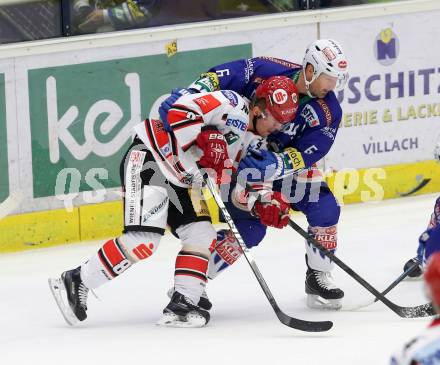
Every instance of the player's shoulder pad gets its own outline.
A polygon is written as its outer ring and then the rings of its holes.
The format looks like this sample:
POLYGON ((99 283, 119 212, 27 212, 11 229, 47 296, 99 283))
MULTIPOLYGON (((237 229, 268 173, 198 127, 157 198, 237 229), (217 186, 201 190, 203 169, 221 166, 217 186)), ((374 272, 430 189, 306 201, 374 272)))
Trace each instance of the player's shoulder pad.
POLYGON ((212 112, 221 113, 224 115, 241 119, 247 123, 249 111, 249 105, 248 100, 232 90, 221 90, 207 93, 192 94, 194 104, 196 104, 203 114, 207 114, 212 112))
POLYGON ((188 95, 188 96, 185 95, 179 98, 179 102, 183 101, 183 105, 187 98, 189 102, 186 105, 190 107, 192 103, 200 110, 202 114, 207 114, 215 110, 229 106, 229 102, 223 95, 219 90, 215 92, 208 92, 188 95))
POLYGON ((235 107, 243 103, 243 97, 236 92, 231 90, 221 90, 217 92, 228 100, 229 104, 233 107, 235 107))

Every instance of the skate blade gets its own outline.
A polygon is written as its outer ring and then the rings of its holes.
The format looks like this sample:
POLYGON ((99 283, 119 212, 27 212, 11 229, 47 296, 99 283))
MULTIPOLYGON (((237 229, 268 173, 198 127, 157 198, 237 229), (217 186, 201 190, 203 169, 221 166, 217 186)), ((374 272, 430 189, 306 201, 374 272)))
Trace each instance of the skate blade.
POLYGON ((418 276, 412 277, 408 276, 404 279, 403 280, 407 282, 417 282, 422 281, 424 277, 422 273, 420 276, 418 276))
MULTIPOLYGON (((206 294, 206 292, 203 292, 199 300, 198 305, 198 306, 204 310, 208 311, 211 310, 212 306, 212 304, 206 294)), ((171 299, 174 293, 174 286, 167 291, 167 296, 171 299)))
POLYGON ((173 313, 164 313, 160 319, 156 323, 156 325, 161 326, 167 327, 182 328, 198 328, 203 327, 207 324, 205 318, 199 315, 190 313, 185 317, 179 316, 173 313))
POLYGON ((70 325, 73 326, 79 322, 69 305, 68 306, 67 300, 67 296, 64 284, 60 278, 49 278, 48 281, 52 294, 59 309, 66 322, 70 325), (66 300, 63 300, 63 296, 65 296, 66 300))
POLYGON ((341 299, 326 299, 321 297, 321 296, 311 294, 307 294, 307 306, 310 308, 315 309, 336 310, 340 310, 342 307, 342 303, 341 299))

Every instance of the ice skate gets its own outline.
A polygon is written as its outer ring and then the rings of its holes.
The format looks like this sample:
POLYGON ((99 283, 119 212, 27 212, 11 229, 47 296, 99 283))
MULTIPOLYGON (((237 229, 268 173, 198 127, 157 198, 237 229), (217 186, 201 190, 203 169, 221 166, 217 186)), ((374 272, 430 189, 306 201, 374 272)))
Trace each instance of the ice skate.
POLYGON ((308 268, 306 275, 305 286, 305 290, 307 294, 307 306, 314 309, 326 309, 339 310, 342 306, 342 299, 344 296, 344 292, 333 283, 333 279, 330 272, 326 272, 315 270, 308 268))
POLYGON ((174 292, 170 302, 164 309, 162 317, 157 323, 157 325, 172 327, 184 327, 188 328, 195 327, 203 327, 209 322, 210 316, 208 312, 195 305, 191 300, 178 292, 174 292))
MULTIPOLYGON (((203 290, 202 294, 198 303, 198 307, 199 307, 204 310, 208 311, 212 308, 212 304, 210 301, 208 296, 207 295, 206 290, 203 290)), ((170 288, 167 293, 167 296, 171 299, 174 293, 174 287, 172 288, 170 288)))
POLYGON ((64 318, 69 325, 74 325, 80 321, 87 319, 87 298, 89 289, 84 284, 81 279, 80 272, 80 267, 76 268, 76 269, 63 272, 60 278, 48 278, 49 285, 55 300, 64 318))

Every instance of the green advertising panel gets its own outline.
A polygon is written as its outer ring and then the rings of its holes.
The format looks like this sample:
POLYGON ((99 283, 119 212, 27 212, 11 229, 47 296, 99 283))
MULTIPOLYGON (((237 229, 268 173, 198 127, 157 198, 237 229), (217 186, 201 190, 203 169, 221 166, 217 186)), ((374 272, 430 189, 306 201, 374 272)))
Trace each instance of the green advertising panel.
POLYGON ((64 168, 75 169, 75 178, 80 177, 79 191, 94 190, 86 181, 86 174, 94 169, 100 168, 108 171, 108 179, 103 175, 94 177, 107 188, 120 186, 119 171, 119 163, 130 143, 133 125, 146 117, 157 98, 176 87, 185 87, 190 83, 202 72, 217 64, 235 59, 251 57, 252 51, 251 44, 223 47, 203 50, 180 52, 172 57, 165 55, 157 55, 90 63, 37 69, 29 71, 29 98, 32 140, 32 161, 34 197, 54 196, 57 176, 64 168))
POLYGON ((0 168, 3 172, 0 176, 0 202, 2 202, 8 197, 9 193, 8 164, 7 137, 6 111, 5 94, 5 79, 4 74, 0 74, 0 168))

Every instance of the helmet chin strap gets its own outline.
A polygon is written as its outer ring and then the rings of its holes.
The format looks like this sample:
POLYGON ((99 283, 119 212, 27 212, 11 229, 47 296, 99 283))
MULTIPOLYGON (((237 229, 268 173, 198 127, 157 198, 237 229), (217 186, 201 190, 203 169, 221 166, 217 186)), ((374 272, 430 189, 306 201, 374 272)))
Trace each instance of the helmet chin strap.
POLYGON ((310 86, 312 82, 316 80, 316 75, 314 74, 311 81, 308 81, 306 75, 305 68, 303 69, 304 81, 305 85, 308 96, 312 98, 313 98, 317 97, 313 95, 310 90, 310 86))

